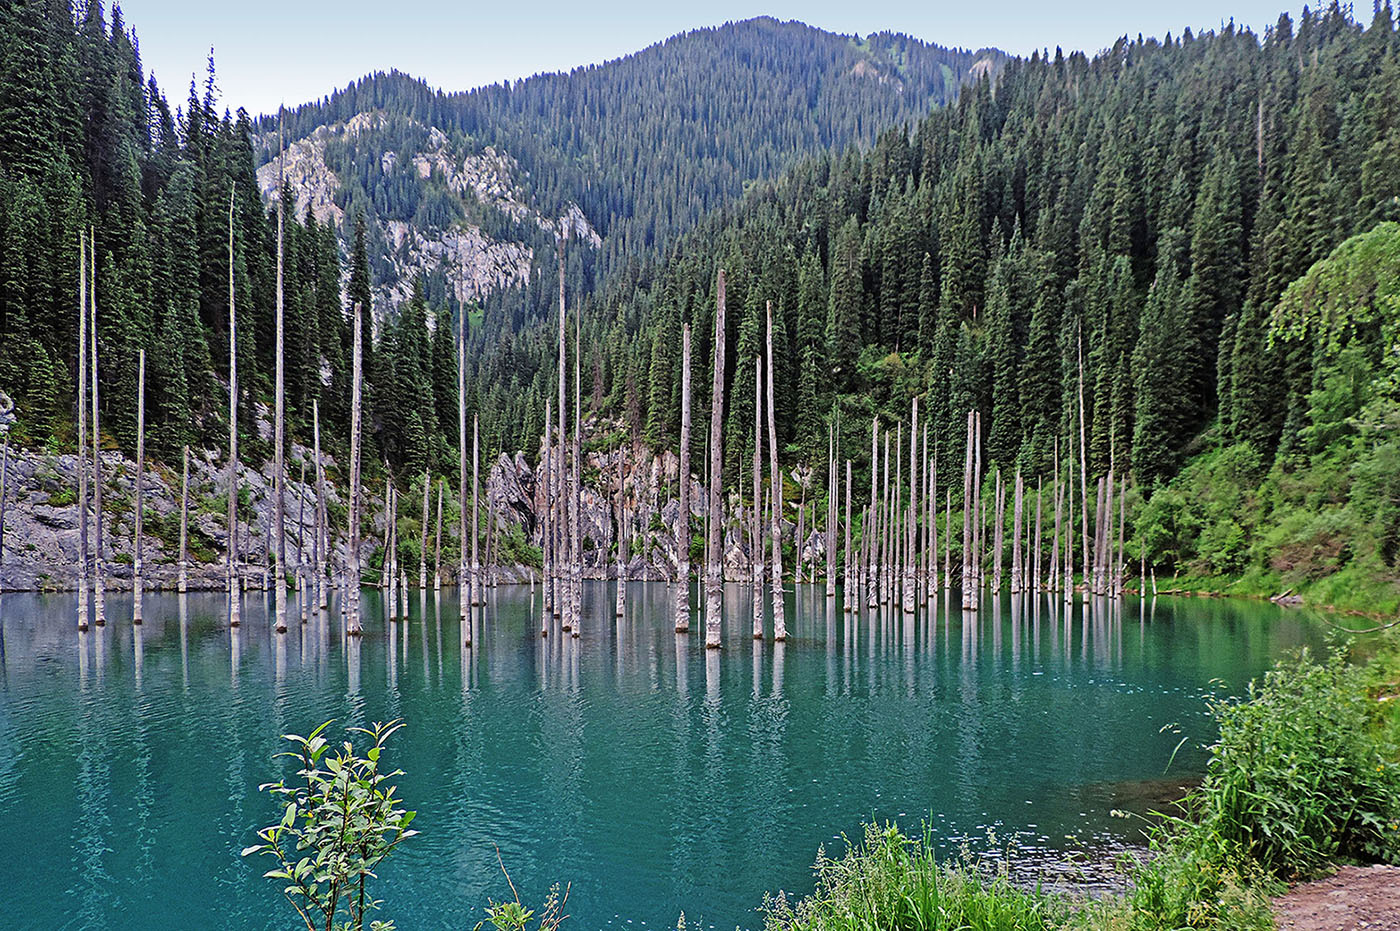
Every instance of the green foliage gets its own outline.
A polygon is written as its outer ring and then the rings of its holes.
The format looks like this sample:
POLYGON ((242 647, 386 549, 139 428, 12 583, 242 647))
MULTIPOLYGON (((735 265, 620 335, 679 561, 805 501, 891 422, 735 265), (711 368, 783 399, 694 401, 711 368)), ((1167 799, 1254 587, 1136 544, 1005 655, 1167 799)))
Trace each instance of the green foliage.
POLYGON ((1152 858, 1135 873, 1131 901, 1134 928, 1154 929, 1189 927, 1237 927, 1241 914, 1254 914, 1258 927, 1270 928, 1265 897, 1279 880, 1314 875, 1343 859, 1400 863, 1400 724, 1376 699, 1376 679, 1395 668, 1391 660, 1366 667, 1351 665, 1343 651, 1337 650, 1319 663, 1305 653, 1277 664, 1260 683, 1252 683, 1245 702, 1213 700, 1210 709, 1221 727, 1202 786, 1183 802, 1184 816, 1170 817, 1151 834, 1152 858))
POLYGON ((919 929, 957 931, 1033 931, 1061 927, 1072 911, 1064 901, 1013 885, 1005 872, 984 877, 969 857, 962 862, 940 865, 935 859, 932 836, 926 826, 922 839, 910 839, 892 825, 867 824, 862 841, 848 844, 839 860, 820 852, 815 866, 816 890, 793 905, 781 894, 764 902, 766 931, 888 931, 892 929, 919 929))
MULTIPOLYGON (((291 786, 284 780, 259 786, 284 807, 280 821, 257 832, 262 842, 243 849, 242 854, 272 856, 278 865, 263 875, 284 884, 281 890, 309 931, 343 929, 362 931, 369 913, 381 904, 367 896, 367 885, 376 868, 401 842, 417 834, 409 828, 416 813, 402 809, 392 781, 403 772, 383 769, 381 759, 386 740, 403 725, 399 721, 348 730, 365 737, 371 742, 361 757, 348 739, 336 750, 321 736, 331 722, 325 722, 307 736, 283 735, 296 749, 279 755, 298 761, 297 779, 291 786), (338 924, 335 917, 343 908, 346 918, 338 924)), ((393 923, 373 921, 373 931, 389 931, 393 923)))

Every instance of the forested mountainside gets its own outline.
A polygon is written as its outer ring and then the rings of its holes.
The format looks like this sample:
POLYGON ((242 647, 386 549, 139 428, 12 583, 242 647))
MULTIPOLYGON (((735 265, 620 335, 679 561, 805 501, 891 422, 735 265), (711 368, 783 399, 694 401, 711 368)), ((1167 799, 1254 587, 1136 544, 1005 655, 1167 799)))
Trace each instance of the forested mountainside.
MULTIPOLYGON (((1047 479, 1083 449, 1091 477, 1131 475, 1129 548, 1162 568, 1305 579, 1363 566, 1369 577, 1395 578, 1397 510, 1395 226, 1400 210, 1400 43, 1389 5, 1364 26, 1335 6, 1256 34, 1243 30, 1121 42, 1093 59, 1077 53, 1012 61, 915 125, 887 129, 869 150, 826 151, 706 218, 652 259, 627 260, 586 303, 578 269, 589 247, 569 241, 569 309, 582 311, 582 384, 589 411, 660 447, 677 443, 680 326, 693 326, 697 372, 710 365, 716 271, 728 273, 727 391, 743 397, 752 381, 766 302, 775 309, 777 430, 787 464, 819 462, 833 421, 860 483, 868 476, 870 417, 898 423, 918 395, 943 476, 959 473, 968 409, 982 411, 990 467, 1047 479)), ((253 420, 271 382, 275 219, 259 198, 254 146, 268 144, 245 114, 222 111, 211 79, 174 109, 142 73, 136 44, 119 17, 92 3, 79 21, 63 0, 22 0, 4 8, 0 33, 0 384, 17 399, 21 443, 71 445, 79 230, 95 228, 103 422, 116 444, 134 445, 136 352, 148 351, 148 448, 168 460, 186 442, 221 448, 226 389, 230 202, 240 331, 240 415, 251 461, 266 453, 253 420)), ((451 303, 421 287, 376 332, 367 361, 367 463, 387 462, 397 475, 455 469, 456 368, 451 303)), ((312 401, 320 401, 326 446, 342 451, 348 431, 348 305, 373 303, 368 221, 341 260, 334 230, 311 213, 287 231, 288 410, 291 433, 306 436, 312 401)), ((530 324, 487 308, 469 326, 467 396, 488 450, 535 449, 556 384, 554 324, 530 324)), ((726 484, 754 438, 747 403, 728 406, 726 484)), ((532 275, 533 300, 547 307, 554 276, 532 275)), ((541 231, 562 200, 516 221, 541 231)), ((529 189, 522 170, 516 185, 536 205, 560 195, 529 189)), ((695 389, 695 422, 704 423, 710 400, 695 389)))
MULTIPOLYGON (((772 302, 778 339, 778 431, 790 457, 821 461, 833 414, 842 421, 843 456, 868 461, 870 417, 906 422, 915 395, 934 428, 941 475, 961 474, 968 410, 981 410, 991 468, 1050 479, 1057 447, 1062 469, 1083 438, 1090 477, 1132 474, 1139 496, 1152 495, 1201 450, 1233 449, 1234 498, 1202 479, 1173 509, 1157 498, 1146 558, 1165 566, 1199 571, 1325 574, 1358 557, 1380 560, 1392 580, 1400 533, 1400 470, 1396 465, 1395 227, 1377 224, 1400 217, 1400 45, 1389 5, 1365 27, 1336 7, 1292 21, 1284 16, 1262 37, 1243 30, 1121 42, 1092 60, 1080 54, 1013 61, 995 83, 984 81, 908 133, 893 129, 868 153, 820 157, 709 221, 661 262, 611 286, 590 315, 596 402, 657 443, 678 435, 678 333, 688 321, 698 337, 697 358, 710 358, 716 267, 728 273, 730 386, 752 385, 767 302, 772 302), (1305 477, 1319 456, 1331 462, 1324 481, 1305 477), (1319 266, 1347 237, 1375 230, 1319 266)), ((733 476, 753 443, 750 407, 729 405, 725 453, 733 476)), ((547 351, 531 366, 507 352, 493 379, 535 368, 515 397, 542 398, 551 378, 547 351)), ((517 419, 537 425, 538 400, 517 419)), ((709 398, 697 397, 697 422, 704 422, 709 398)))
MULTIPOLYGON (((347 215, 366 214, 376 294, 390 304, 410 293, 415 277, 426 275, 429 299, 474 302, 495 298, 489 313, 506 316, 516 326, 547 309, 549 291, 522 290, 533 266, 553 269, 552 232, 542 219, 569 216, 582 241, 601 236, 601 255, 582 252, 570 268, 570 288, 587 291, 605 271, 671 241, 716 207, 737 200, 748 183, 774 178, 805 155, 871 143, 882 129, 922 118, 931 108, 953 100, 966 79, 997 70, 1005 58, 999 52, 946 49, 902 35, 881 33, 862 38, 838 35, 797 23, 763 18, 685 33, 618 60, 459 93, 440 92, 401 72, 375 74, 282 116, 283 135, 294 146, 288 162, 300 208, 312 202, 322 223, 334 215, 348 239, 347 215)), ((260 119, 257 155, 266 189, 275 185, 278 115, 260 119)))

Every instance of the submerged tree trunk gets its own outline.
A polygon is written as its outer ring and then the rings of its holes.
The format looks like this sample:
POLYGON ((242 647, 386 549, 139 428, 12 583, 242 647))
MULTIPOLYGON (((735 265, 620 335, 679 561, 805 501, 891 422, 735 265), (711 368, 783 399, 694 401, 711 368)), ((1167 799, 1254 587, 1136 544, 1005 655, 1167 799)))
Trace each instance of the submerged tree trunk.
POLYGON ((350 442, 350 486, 349 490, 346 587, 347 615, 346 633, 351 636, 360 636, 362 632, 360 609, 360 497, 362 393, 362 305, 356 302, 353 309, 351 433, 350 442))
POLYGON ((1010 589, 1013 594, 1019 594, 1024 588, 1024 553, 1022 543, 1023 509, 1023 499, 1024 491, 1022 473, 1018 467, 1015 478, 1013 513, 1013 535, 1010 589))
MULTIPOLYGON (((676 525, 677 569, 677 588, 674 615, 676 633, 688 633, 690 618, 689 588, 690 568, 690 457, 691 433, 691 337, 690 324, 685 323, 682 334, 681 427, 679 454, 679 506, 676 525)), ((620 555, 624 552, 620 525, 619 530, 619 586, 625 586, 625 562, 620 555)), ((619 492, 622 496, 622 470, 619 466, 619 492)), ((620 509, 623 500, 620 496, 620 509)))
POLYGON ((313 452, 315 467, 316 497, 313 542, 313 569, 315 576, 315 596, 318 609, 325 609, 329 603, 326 589, 328 536, 326 525, 326 514, 324 488, 324 472, 320 444, 319 417, 319 401, 313 398, 313 452))
POLYGON ((755 359, 754 430, 754 443, 752 465, 752 508, 749 529, 751 584, 752 634, 754 639, 762 639, 764 635, 763 577, 764 565, 763 552, 765 545, 762 523, 761 456, 763 430, 762 415, 763 360, 761 356, 755 359))
POLYGON ((90 371, 93 468, 94 553, 93 590, 94 622, 99 627, 105 625, 105 573, 102 493, 103 480, 100 437, 99 366, 97 324, 97 287, 95 233, 89 229, 89 274, 89 339, 90 371))
POLYGON ((775 408, 773 328, 771 301, 767 303, 766 366, 768 438, 772 487, 772 589, 775 641, 784 641, 786 637, 784 594, 782 577, 781 522, 783 510, 782 476, 778 464, 775 408))
MULTIPOLYGON (((467 529, 467 465, 468 447, 466 397, 466 313, 464 308, 459 314, 459 321, 457 345, 458 355, 459 473, 459 563, 458 567, 459 615, 464 622, 468 619, 471 600, 471 579, 468 563, 469 555, 467 529)), ((471 623, 462 623, 464 645, 471 645, 471 623)))
POLYGON ((721 626, 723 589, 722 566, 722 499, 720 491, 722 484, 722 469, 724 394, 726 334, 725 279, 723 269, 719 269, 717 280, 717 300, 714 344, 710 434, 709 438, 708 517, 709 525, 707 530, 708 552, 706 571, 706 649, 718 649, 721 645, 721 626))
POLYGON ((481 565, 479 557, 479 508, 478 504, 479 486, 479 417, 473 414, 472 460, 472 529, 471 552, 471 601, 474 606, 482 604, 481 565))
POLYGON ((917 599, 916 538, 918 522, 918 441, 919 434, 918 411, 918 397, 911 401, 911 426, 909 456, 909 500, 906 512, 906 529, 901 553, 904 572, 902 598, 902 606, 905 613, 913 613, 917 599))
POLYGON ((851 460, 847 459, 845 473, 845 544, 843 565, 844 569, 842 581, 843 589, 843 607, 848 612, 854 608, 852 594, 852 542, 851 511, 852 489, 852 465, 851 460))
POLYGON ((871 435, 870 500, 862 538, 865 561, 864 583, 866 588, 867 607, 874 608, 878 606, 878 571, 875 533, 878 510, 877 500, 880 468, 879 463, 879 430, 877 417, 872 417, 872 426, 871 435))
POLYGON ((439 484, 439 492, 437 500, 434 541, 433 587, 435 592, 440 591, 441 585, 441 547, 443 516, 443 507, 445 492, 445 482, 440 479, 439 484))
MULTIPOLYGON (((283 191, 280 185, 277 209, 277 235, 275 304, 274 491, 273 547, 274 565, 274 601, 277 632, 285 632, 286 628, 285 476, 285 401, 284 378, 284 299, 283 244, 284 208, 281 195, 283 191)), ((279 157, 279 186, 282 166, 286 160, 279 157)))
POLYGON ((552 585, 556 556, 555 539, 555 519, 554 477, 551 467, 553 443, 553 399, 546 396, 546 412, 539 470, 543 499, 541 511, 542 591, 542 613, 544 618, 543 633, 547 636, 550 618, 555 615, 552 585))
POLYGON ((420 591, 425 591, 427 587, 427 556, 429 513, 431 490, 430 469, 425 467, 424 477, 420 545, 419 584, 420 591))
POLYGON ((581 394, 581 312, 575 311, 574 431, 570 477, 570 524, 571 544, 569 609, 572 620, 572 637, 579 638, 582 617, 581 606, 582 580, 581 493, 581 457, 582 435, 581 394))
POLYGON ((186 593, 188 585, 188 522, 189 480, 189 446, 183 446, 180 515, 178 576, 177 591, 182 594, 186 593))
POLYGON ((235 300, 234 255, 234 192, 230 191, 228 217, 229 351, 229 455, 227 481, 227 519, 228 537, 227 560, 227 579, 229 598, 229 627, 238 627, 241 622, 241 590, 238 561, 237 519, 238 491, 238 390, 237 367, 237 322, 235 300))
POLYGON ((963 499, 962 571, 961 576, 962 608, 965 610, 973 608, 972 547, 973 494, 974 414, 970 409, 967 418, 963 499))
POLYGON ((145 426, 144 405, 145 373, 145 355, 143 349, 138 351, 137 432, 137 451, 135 485, 133 559, 133 624, 141 624, 143 620, 143 563, 144 459, 144 430, 145 426))
POLYGON ((79 526, 79 545, 77 622, 79 631, 88 630, 88 603, 90 555, 89 550, 88 458, 87 407, 87 364, 89 353, 87 342, 88 298, 87 252, 88 244, 85 231, 80 231, 79 274, 79 304, 78 351, 76 396, 77 412, 77 507, 79 526))

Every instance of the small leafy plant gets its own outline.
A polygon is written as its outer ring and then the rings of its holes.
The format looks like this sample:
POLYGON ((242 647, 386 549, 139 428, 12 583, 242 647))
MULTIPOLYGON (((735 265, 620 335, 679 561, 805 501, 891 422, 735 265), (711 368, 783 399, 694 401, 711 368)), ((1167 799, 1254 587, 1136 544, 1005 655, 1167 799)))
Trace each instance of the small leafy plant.
MULTIPOLYGON (((360 757, 348 739, 335 751, 323 736, 329 720, 305 737, 294 734, 282 735, 297 748, 277 755, 300 761, 296 783, 289 786, 284 780, 259 786, 285 806, 279 822, 257 831, 262 843, 247 847, 241 854, 272 856, 279 865, 263 875, 284 882, 283 893, 309 931, 363 931, 367 915, 381 904, 367 895, 367 884, 377 866, 404 840, 418 833, 409 828, 416 812, 403 810, 392 781, 403 772, 381 770, 381 758, 387 738, 404 725, 399 721, 376 723, 368 728, 350 728, 349 733, 367 736, 372 746, 360 757)), ((391 921, 371 920, 370 931, 393 931, 391 921)))

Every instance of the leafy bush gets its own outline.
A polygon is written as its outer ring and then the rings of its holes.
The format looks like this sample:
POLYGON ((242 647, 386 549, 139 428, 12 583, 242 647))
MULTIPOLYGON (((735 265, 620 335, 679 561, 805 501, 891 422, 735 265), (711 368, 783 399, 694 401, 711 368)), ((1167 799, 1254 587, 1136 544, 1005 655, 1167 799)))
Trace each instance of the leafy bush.
POLYGON ((1188 927, 1249 926, 1257 918, 1260 927, 1270 927, 1265 896, 1279 880, 1316 874, 1341 858, 1400 863, 1400 767, 1395 722, 1385 718, 1368 688, 1373 671, 1349 664, 1339 649, 1318 663, 1305 652, 1278 664, 1250 689, 1247 702, 1213 701, 1212 710, 1221 727, 1202 786, 1184 802, 1185 816, 1168 818, 1151 836, 1152 859, 1136 873, 1131 900, 1134 927, 1149 929, 1188 927))
MULTIPOLYGON (((263 875, 285 882, 282 891, 308 931, 343 929, 363 930, 367 914, 381 903, 366 896, 367 883, 376 868, 402 841, 418 833, 408 828, 416 813, 402 809, 391 781, 403 771, 383 771, 379 764, 386 740, 403 725, 397 721, 349 731, 369 737, 373 745, 360 757, 348 739, 337 752, 327 755, 330 745, 321 735, 331 722, 325 722, 307 736, 284 735, 297 749, 280 755, 299 760, 298 783, 288 787, 285 780, 259 786, 285 805, 280 821, 257 832, 263 843, 244 848, 242 854, 273 856, 279 865, 263 875), (335 919, 342 906, 349 919, 337 924, 335 919)), ((393 922, 372 921, 373 931, 391 931, 393 922)))

